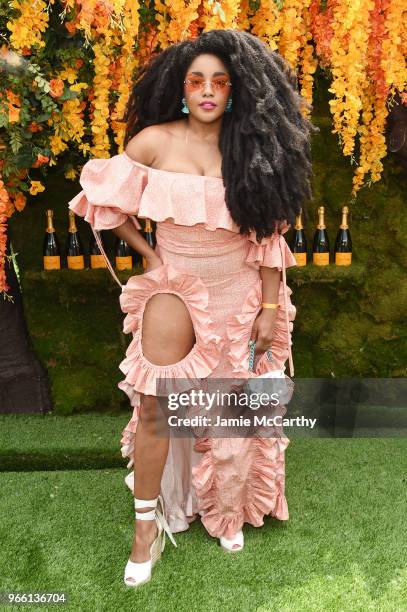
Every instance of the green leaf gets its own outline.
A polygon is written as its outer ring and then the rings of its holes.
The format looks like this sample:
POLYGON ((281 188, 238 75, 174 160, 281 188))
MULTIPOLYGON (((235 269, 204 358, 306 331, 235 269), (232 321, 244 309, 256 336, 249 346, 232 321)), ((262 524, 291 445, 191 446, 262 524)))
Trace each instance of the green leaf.
POLYGON ((9 138, 9 142, 12 152, 15 154, 19 151, 22 146, 22 142, 20 134, 17 132, 12 132, 9 138))
POLYGON ((68 87, 67 89, 66 87, 63 93, 58 99, 62 101, 64 101, 76 98, 78 97, 78 92, 73 91, 68 87))
POLYGON ((14 160, 15 165, 20 168, 28 168, 32 165, 36 158, 35 154, 33 152, 33 148, 28 144, 21 147, 18 153, 15 155, 14 160))
POLYGON ((50 118, 51 114, 49 113, 43 113, 39 115, 34 120, 38 123, 46 121, 50 118))

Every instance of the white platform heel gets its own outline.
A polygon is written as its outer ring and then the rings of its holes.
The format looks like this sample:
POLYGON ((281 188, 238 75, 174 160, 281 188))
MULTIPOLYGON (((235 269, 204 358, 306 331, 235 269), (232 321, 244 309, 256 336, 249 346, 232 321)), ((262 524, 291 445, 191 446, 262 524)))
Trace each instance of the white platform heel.
POLYGON ((242 530, 239 530, 232 539, 228 539, 223 536, 219 538, 221 546, 226 552, 233 553, 238 552, 242 550, 244 546, 244 535, 242 530), (234 549, 234 545, 239 545, 237 546, 234 549))
POLYGON ((137 587, 151 580, 152 569, 156 563, 160 558, 165 546, 165 536, 166 532, 175 547, 178 547, 170 529, 165 517, 163 498, 160 494, 157 498, 150 500, 145 500, 134 498, 135 510, 135 518, 139 520, 155 520, 158 528, 158 533, 150 548, 150 559, 144 562, 134 562, 129 559, 125 568, 124 579, 125 584, 130 587, 137 587), (137 509, 151 507, 152 510, 145 512, 137 512, 137 509), (157 508, 157 501, 159 506, 157 508))

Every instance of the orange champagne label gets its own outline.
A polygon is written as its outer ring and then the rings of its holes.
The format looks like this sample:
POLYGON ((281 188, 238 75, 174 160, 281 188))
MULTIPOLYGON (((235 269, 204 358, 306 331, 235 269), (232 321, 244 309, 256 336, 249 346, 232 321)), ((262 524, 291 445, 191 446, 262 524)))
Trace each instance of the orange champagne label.
POLYGON ((61 268, 60 261, 60 257, 59 255, 57 256, 44 256, 43 259, 43 264, 44 270, 50 270, 59 269, 61 268))
POLYGON ((335 264, 338 265, 350 265, 351 263, 352 257, 352 253, 350 252, 337 252, 335 255, 335 264))
POLYGON ((294 256, 296 260, 298 266, 305 266, 307 262, 306 261, 307 257, 307 253, 305 252, 299 252, 297 253, 293 253, 294 256))
POLYGON ((90 259, 91 267, 92 269, 103 268, 107 268, 107 264, 103 255, 97 254, 99 255, 91 254, 90 259))
POLYGON ((313 255, 313 263, 316 265, 328 265, 329 263, 329 252, 318 253, 314 252, 313 255))
POLYGON ((78 270, 79 269, 84 269, 84 257, 83 255, 79 255, 77 256, 67 256, 67 260, 68 268, 70 269, 74 269, 78 270))
POLYGON ((132 257, 130 256, 123 256, 125 257, 116 256, 116 268, 117 270, 121 270, 132 269, 132 257))

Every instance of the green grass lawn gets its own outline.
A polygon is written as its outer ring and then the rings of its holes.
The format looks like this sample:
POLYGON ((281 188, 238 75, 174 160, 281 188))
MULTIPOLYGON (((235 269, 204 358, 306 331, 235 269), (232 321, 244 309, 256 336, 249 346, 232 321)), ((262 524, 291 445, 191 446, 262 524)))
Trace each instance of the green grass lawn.
MULTIPOLYGON (((407 610, 407 575, 405 545, 407 538, 406 506, 407 476, 407 441, 403 438, 371 439, 294 439, 286 452, 287 472, 286 490, 290 515, 289 521, 281 522, 268 518, 263 528, 245 527, 246 545, 242 554, 226 555, 198 521, 187 532, 176 534, 177 549, 168 541, 162 560, 154 567, 153 581, 137 590, 127 589, 122 582, 124 567, 130 551, 133 531, 131 495, 124 482, 125 461, 119 457, 118 440, 127 416, 84 415, 70 418, 2 417, 1 459, 6 471, 0 472, 1 508, 0 537, 2 544, 0 575, 0 591, 65 591, 69 599, 68 608, 78 610, 204 610, 269 612, 274 611, 407 610), (65 457, 64 469, 39 470, 39 457, 46 457, 47 448, 51 457, 65 457), (104 454, 123 467, 97 467, 104 454), (36 469, 21 460, 24 453, 36 461, 36 469), (6 466, 3 460, 17 449, 14 469, 10 456, 6 466), (47 421, 50 435, 40 435, 39 430, 47 421)), ((30 610, 52 608, 29 606, 30 610)))

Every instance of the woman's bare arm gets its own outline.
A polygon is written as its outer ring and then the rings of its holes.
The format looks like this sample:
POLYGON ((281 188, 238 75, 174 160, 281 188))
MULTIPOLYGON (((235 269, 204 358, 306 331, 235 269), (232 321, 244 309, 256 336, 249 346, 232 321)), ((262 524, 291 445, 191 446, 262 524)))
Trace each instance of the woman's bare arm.
POLYGON ((263 297, 263 302, 268 303, 278 303, 279 291, 280 284, 281 278, 281 273, 277 267, 273 268, 262 266, 260 266, 260 274, 262 279, 263 297))
POLYGON ((124 240, 129 246, 141 255, 145 257, 147 261, 152 261, 160 259, 144 238, 140 230, 137 230, 132 222, 128 218, 123 224, 112 230, 119 238, 124 240))

